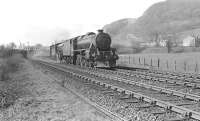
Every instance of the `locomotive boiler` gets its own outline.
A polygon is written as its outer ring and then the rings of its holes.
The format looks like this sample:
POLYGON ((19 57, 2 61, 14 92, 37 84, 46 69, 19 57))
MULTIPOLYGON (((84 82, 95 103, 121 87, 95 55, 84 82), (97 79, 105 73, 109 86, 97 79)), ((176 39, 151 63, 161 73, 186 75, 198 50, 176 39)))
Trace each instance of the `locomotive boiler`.
POLYGON ((85 35, 80 36, 67 40, 63 42, 59 45, 58 46, 59 53, 58 53, 61 60, 63 60, 68 63, 72 63, 77 65, 91 67, 97 66, 110 67, 115 67, 116 65, 116 60, 118 59, 118 55, 116 54, 116 50, 115 48, 111 48, 111 38, 109 34, 103 32, 103 30, 98 30, 98 33, 96 34, 92 32, 90 32, 85 35))

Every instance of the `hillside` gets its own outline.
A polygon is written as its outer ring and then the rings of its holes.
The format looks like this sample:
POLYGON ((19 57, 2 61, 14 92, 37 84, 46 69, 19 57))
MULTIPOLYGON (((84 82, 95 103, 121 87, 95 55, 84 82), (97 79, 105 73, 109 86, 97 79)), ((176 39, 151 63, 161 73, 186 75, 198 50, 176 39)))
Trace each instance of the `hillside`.
POLYGON ((145 12, 136 22, 133 27, 133 28, 132 32, 138 36, 148 38, 154 36, 155 33, 162 34, 162 35, 167 34, 172 34, 190 30, 192 29, 199 28, 200 24, 200 1, 198 0, 169 0, 155 4, 145 11, 145 12))
POLYGON ((163 37, 170 34, 172 35, 176 35, 178 33, 182 33, 187 34, 187 31, 190 31, 190 35, 194 31, 200 28, 200 0, 165 0, 167 1, 157 3, 148 8, 140 18, 136 19, 124 19, 117 21, 105 26, 104 28, 107 32, 111 34, 114 42, 125 42, 131 43, 132 40, 133 41, 139 40, 137 39, 131 39, 131 41, 129 37, 134 38, 140 38, 139 41, 143 40, 146 41, 150 41, 155 39, 156 35, 157 34, 163 36, 163 37), (128 21, 130 20, 134 20, 134 22, 130 23, 128 21))
POLYGON ((132 26, 133 26, 134 22, 135 24, 136 19, 130 18, 125 18, 127 19, 122 19, 111 23, 106 25, 103 27, 104 31, 110 34, 112 38, 114 44, 119 44, 125 46, 129 46, 131 42, 131 39, 135 37, 130 36, 133 35, 129 32, 132 32, 127 29, 132 26), (125 40, 127 41, 124 41, 125 40))

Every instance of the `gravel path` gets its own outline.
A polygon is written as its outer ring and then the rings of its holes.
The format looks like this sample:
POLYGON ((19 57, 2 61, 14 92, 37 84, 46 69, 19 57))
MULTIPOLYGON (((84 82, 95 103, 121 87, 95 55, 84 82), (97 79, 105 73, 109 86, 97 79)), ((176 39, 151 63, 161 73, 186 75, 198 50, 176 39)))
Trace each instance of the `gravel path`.
POLYGON ((11 87, 16 89, 19 93, 18 98, 13 105, 5 109, 0 109, 0 121, 110 121, 111 119, 104 114, 98 111, 89 105, 82 101, 76 96, 62 87, 54 80, 46 75, 36 68, 29 62, 25 61, 21 67, 20 66, 21 70, 11 75, 10 84, 11 87))

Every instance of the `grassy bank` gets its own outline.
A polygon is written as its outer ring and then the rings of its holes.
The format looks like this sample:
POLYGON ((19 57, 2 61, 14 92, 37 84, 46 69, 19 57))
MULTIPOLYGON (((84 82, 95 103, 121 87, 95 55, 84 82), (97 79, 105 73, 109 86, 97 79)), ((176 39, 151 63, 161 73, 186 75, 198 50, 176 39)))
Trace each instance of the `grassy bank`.
POLYGON ((17 54, 10 57, 4 58, 0 58, 1 62, 0 60, 0 108, 6 108, 13 104, 14 102, 17 98, 17 93, 16 88, 20 88, 15 85, 12 85, 12 82, 9 80, 12 80, 10 76, 12 74, 18 71, 19 69, 20 64, 24 61, 22 56, 18 54, 17 54))
POLYGON ((121 55, 119 60, 118 63, 124 63, 134 65, 149 66, 156 67, 157 69, 158 65, 159 65, 159 69, 164 70, 179 72, 194 73, 199 73, 200 71, 200 52, 193 52, 189 53, 169 53, 171 54, 165 53, 153 53, 137 54, 133 54, 121 55), (159 64, 158 63, 159 60, 159 64))

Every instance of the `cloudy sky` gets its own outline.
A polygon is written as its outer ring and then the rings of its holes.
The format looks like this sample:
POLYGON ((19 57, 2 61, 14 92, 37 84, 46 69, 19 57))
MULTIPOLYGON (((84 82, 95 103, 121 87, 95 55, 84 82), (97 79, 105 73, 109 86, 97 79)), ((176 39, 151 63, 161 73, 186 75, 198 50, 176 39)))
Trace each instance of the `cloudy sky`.
POLYGON ((150 6, 155 3, 164 0, 0 0, 0 44, 6 44, 10 42, 14 42, 18 44, 20 42, 28 44, 28 41, 32 45, 38 43, 45 45, 50 45, 53 41, 65 39, 82 34, 84 34, 89 31, 95 31, 103 26, 119 19, 126 18, 137 18, 141 16, 146 9, 150 6))

